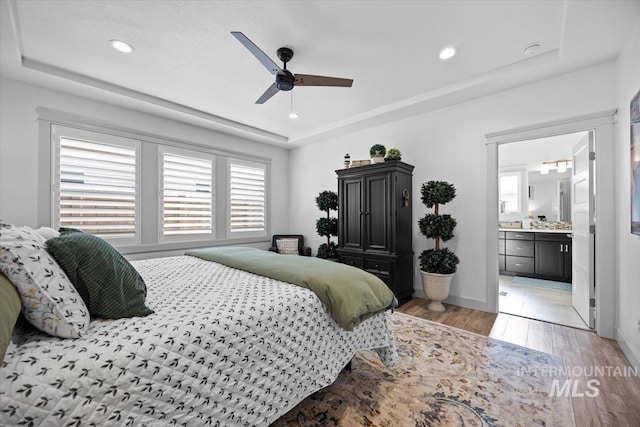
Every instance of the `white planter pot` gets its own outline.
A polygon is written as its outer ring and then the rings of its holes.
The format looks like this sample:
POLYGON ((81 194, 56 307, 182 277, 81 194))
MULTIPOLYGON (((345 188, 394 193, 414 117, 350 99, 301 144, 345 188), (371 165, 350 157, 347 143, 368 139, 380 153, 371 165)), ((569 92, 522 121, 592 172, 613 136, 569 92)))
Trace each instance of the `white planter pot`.
POLYGON ((423 289, 426 296, 430 301, 427 307, 429 310, 441 312, 445 311, 445 306, 441 303, 449 296, 451 280, 452 280, 453 274, 445 274, 429 273, 422 271, 420 271, 422 278, 423 289))
POLYGON ((371 158, 374 164, 375 163, 382 163, 386 160, 384 160, 384 156, 379 155, 377 156, 372 156, 371 158))

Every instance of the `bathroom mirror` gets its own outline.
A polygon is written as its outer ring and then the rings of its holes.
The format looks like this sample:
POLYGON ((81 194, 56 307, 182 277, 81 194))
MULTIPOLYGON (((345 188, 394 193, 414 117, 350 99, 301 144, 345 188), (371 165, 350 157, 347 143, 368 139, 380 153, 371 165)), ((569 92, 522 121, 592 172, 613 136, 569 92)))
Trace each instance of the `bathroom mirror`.
POLYGON ((528 174, 528 211, 533 213, 533 219, 537 219, 540 216, 545 216, 547 221, 560 221, 571 222, 571 169, 569 168, 566 172, 560 173, 553 171, 544 175, 539 171, 529 171, 528 174))

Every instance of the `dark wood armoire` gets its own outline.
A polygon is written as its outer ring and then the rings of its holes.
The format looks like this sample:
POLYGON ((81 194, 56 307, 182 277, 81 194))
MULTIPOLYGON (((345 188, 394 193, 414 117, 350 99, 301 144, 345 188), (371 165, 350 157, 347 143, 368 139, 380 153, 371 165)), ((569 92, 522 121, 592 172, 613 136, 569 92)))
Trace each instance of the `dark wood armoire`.
POLYGON ((372 165, 337 170, 339 202, 338 213, 338 250, 341 262, 364 270, 379 277, 394 293, 400 302, 409 299, 413 293, 412 206, 412 176, 413 166, 396 160, 372 165))

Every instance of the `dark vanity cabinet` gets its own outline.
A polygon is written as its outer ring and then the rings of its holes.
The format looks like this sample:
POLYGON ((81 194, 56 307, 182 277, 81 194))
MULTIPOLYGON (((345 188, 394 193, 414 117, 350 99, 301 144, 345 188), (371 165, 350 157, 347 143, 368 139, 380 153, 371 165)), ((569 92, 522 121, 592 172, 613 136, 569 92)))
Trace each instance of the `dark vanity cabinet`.
POLYGON ((412 207, 412 172, 414 167, 401 161, 392 161, 371 165, 337 170, 339 202, 338 213, 338 250, 340 257, 340 262, 360 268, 377 276, 391 289, 399 300, 408 299, 413 293, 412 207))
POLYGON ((509 231, 505 233, 505 270, 522 275, 534 275, 534 233, 516 232, 509 231))
POLYGON ((570 234, 564 233, 557 233, 526 231, 499 231, 499 266, 500 274, 515 275, 566 282, 572 282, 572 246, 570 234))
POLYGON ((536 237, 536 275, 541 278, 552 280, 567 282, 571 282, 572 276, 572 248, 571 239, 564 234, 539 233, 536 237))

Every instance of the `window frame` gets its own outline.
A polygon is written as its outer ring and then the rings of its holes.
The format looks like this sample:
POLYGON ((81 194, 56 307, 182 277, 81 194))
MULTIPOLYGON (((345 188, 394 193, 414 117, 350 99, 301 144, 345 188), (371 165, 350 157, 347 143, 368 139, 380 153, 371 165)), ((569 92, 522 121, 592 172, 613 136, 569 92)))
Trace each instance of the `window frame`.
MULTIPOLYGON (((37 165, 39 172, 37 179, 38 204, 37 211, 37 226, 54 227, 54 204, 52 194, 55 178, 53 133, 52 128, 58 126, 93 133, 140 141, 140 153, 137 158, 140 163, 140 215, 136 222, 141 227, 140 242, 123 245, 119 242, 110 242, 121 253, 131 259, 139 259, 155 256, 181 255, 187 249, 217 246, 262 243, 270 242, 271 224, 271 158, 234 150, 230 147, 220 148, 215 145, 218 140, 228 146, 229 135, 213 132, 207 134, 206 139, 188 140, 147 131, 87 116, 46 107, 38 106, 36 110, 38 125, 38 141, 37 165), (215 173, 216 186, 215 209, 215 239, 201 240, 193 240, 159 241, 158 204, 159 185, 158 178, 158 150, 160 146, 179 148, 200 153, 207 153, 216 156, 215 173), (266 232, 251 235, 234 233, 228 234, 228 179, 227 164, 228 158, 253 163, 265 168, 265 197, 267 202, 265 216, 266 232)), ((193 130, 204 129, 193 124, 193 130)), ((182 122, 175 121, 177 126, 182 122)))
POLYGON ((158 145, 158 179, 157 177, 158 193, 157 209, 158 217, 158 243, 177 242, 187 242, 207 240, 216 240, 216 226, 217 196, 218 194, 216 184, 216 155, 211 153, 201 151, 185 149, 167 145, 158 145), (165 153, 191 158, 202 158, 211 161, 212 165, 211 174, 212 203, 211 210, 211 233, 197 233, 185 235, 164 235, 164 202, 163 198, 164 190, 164 176, 163 172, 164 158, 165 153))
POLYGON ((268 237, 270 230, 270 221, 269 216, 270 208, 269 199, 270 201, 269 192, 269 171, 269 164, 240 159, 233 157, 227 157, 227 204, 226 208, 227 216, 227 225, 226 230, 229 240, 253 237, 268 237), (259 169, 263 169, 264 173, 264 230, 256 231, 245 231, 239 230, 233 231, 231 228, 231 168, 232 164, 259 169))
POLYGON ((118 136, 96 131, 89 131, 68 126, 53 124, 51 128, 51 150, 52 154, 51 181, 51 223, 56 230, 60 227, 60 158, 61 138, 66 137, 98 144, 129 148, 135 150, 135 192, 134 237, 101 237, 105 240, 118 247, 123 247, 140 245, 141 241, 142 218, 141 193, 141 141, 136 139, 118 136))

